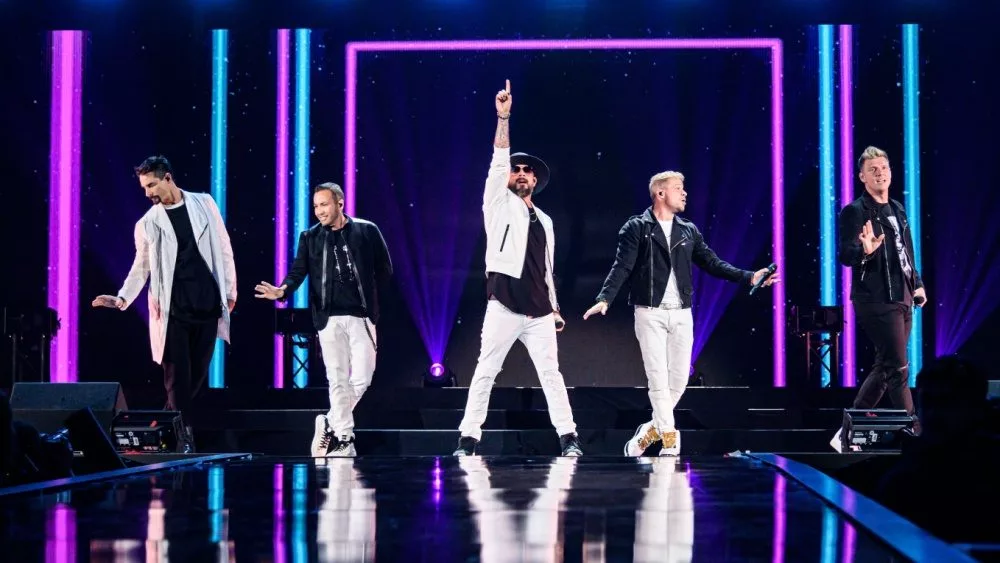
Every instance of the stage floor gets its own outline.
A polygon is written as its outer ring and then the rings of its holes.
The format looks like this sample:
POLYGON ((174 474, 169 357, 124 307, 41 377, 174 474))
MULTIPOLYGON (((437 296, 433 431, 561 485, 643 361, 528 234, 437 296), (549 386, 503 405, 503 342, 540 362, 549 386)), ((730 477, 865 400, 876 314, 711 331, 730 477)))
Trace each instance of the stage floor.
POLYGON ((361 457, 354 459, 262 458, 224 463, 210 463, 48 492, 1 497, 3 561, 34 561, 185 561, 652 561, 905 561, 863 528, 856 528, 808 489, 762 462, 746 457, 623 458, 485 457, 361 457))

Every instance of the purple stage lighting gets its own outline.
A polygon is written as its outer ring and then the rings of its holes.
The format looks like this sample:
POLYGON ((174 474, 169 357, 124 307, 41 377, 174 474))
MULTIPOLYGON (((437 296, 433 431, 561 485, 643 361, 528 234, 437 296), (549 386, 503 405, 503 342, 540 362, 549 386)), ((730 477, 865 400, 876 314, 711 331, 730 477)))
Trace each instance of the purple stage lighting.
POLYGON ((51 46, 51 93, 49 201, 48 298, 48 305, 57 312, 62 327, 53 339, 50 368, 50 381, 63 383, 77 381, 79 289, 81 134, 81 117, 83 42, 83 31, 53 31, 50 36, 51 46))
MULTIPOLYGON (((839 59, 840 95, 839 101, 840 109, 840 177, 841 190, 840 201, 841 207, 846 206, 854 199, 855 173, 853 146, 853 31, 851 25, 839 25, 840 55, 839 59)), ((842 289, 841 302, 844 312, 844 327, 842 333, 842 366, 841 379, 843 387, 854 387, 856 383, 856 340, 854 311, 850 298, 852 279, 852 269, 847 267, 842 267, 842 289)))
POLYGON ((429 371, 432 377, 439 378, 443 376, 445 372, 444 366, 440 363, 433 363, 430 367, 429 371))
MULTIPOLYGON (((358 58, 360 53, 401 52, 555 50, 676 50, 681 49, 708 50, 763 49, 770 51, 771 63, 771 153, 772 175, 771 195, 772 201, 772 261, 776 263, 779 272, 784 272, 784 176, 782 76, 783 57, 782 42, 776 38, 678 38, 674 39, 572 39, 550 40, 487 40, 350 42, 346 47, 345 162, 345 186, 346 212, 350 215, 355 213, 356 178, 358 58)), ((785 349, 785 292, 783 284, 775 284, 773 288, 772 324, 773 332, 773 385, 779 387, 786 386, 785 349)), ((416 318, 431 358, 442 356, 454 320, 453 315, 434 319, 416 318), (430 336, 428 329, 431 324, 436 334, 446 336, 442 338, 430 336)))
MULTIPOLYGON (((288 198, 289 160, 289 92, 290 72, 289 67, 291 30, 280 28, 277 32, 277 97, 276 120, 276 150, 275 219, 275 264, 274 283, 280 283, 289 266, 288 262, 289 248, 288 216, 289 204, 288 198)), ((273 384, 274 388, 284 388, 284 349, 281 335, 274 335, 274 375, 273 384)), ((277 307, 285 307, 287 302, 276 302, 277 307)))

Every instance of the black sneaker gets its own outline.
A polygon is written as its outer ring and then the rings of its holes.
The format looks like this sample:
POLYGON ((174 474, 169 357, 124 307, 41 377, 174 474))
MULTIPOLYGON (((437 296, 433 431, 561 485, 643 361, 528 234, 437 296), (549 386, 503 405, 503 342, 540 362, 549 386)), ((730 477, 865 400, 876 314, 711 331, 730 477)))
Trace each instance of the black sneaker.
POLYGON ((316 415, 314 427, 314 435, 311 442, 310 450, 311 456, 317 458, 326 456, 335 440, 332 430, 325 415, 316 415))
POLYGON ((569 457, 578 457, 583 455, 578 436, 576 433, 571 433, 560 436, 560 441, 562 452, 562 456, 569 457))
POLYGON ((479 442, 480 441, 468 436, 461 436, 457 448, 453 453, 454 456, 471 456, 476 455, 476 448, 479 442))
POLYGON ((354 444, 354 437, 345 435, 335 439, 331 443, 328 452, 326 453, 326 457, 356 457, 356 452, 354 444))

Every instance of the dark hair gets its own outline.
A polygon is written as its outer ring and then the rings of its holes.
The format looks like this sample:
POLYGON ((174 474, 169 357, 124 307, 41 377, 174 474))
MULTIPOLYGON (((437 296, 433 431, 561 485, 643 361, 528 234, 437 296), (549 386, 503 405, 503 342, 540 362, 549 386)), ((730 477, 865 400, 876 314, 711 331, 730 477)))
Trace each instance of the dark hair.
POLYGON ((313 188, 313 194, 317 193, 324 190, 328 190, 332 192, 336 201, 342 201, 346 198, 344 192, 338 184, 331 182, 326 182, 318 185, 313 188))
POLYGON ((165 156, 151 156, 147 158, 139 165, 134 168, 136 176, 152 174, 159 179, 163 179, 168 172, 173 176, 173 171, 169 161, 165 156))

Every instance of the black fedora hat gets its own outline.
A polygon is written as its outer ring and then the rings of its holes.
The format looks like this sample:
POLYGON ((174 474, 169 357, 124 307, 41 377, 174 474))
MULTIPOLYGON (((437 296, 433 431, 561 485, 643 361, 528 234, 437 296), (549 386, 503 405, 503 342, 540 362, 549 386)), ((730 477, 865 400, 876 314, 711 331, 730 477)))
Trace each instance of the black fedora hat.
POLYGON ((532 194, 538 194, 547 186, 550 176, 550 170, 546 163, 539 158, 522 152, 510 154, 511 166, 518 165, 530 165, 534 172, 537 182, 532 194))

